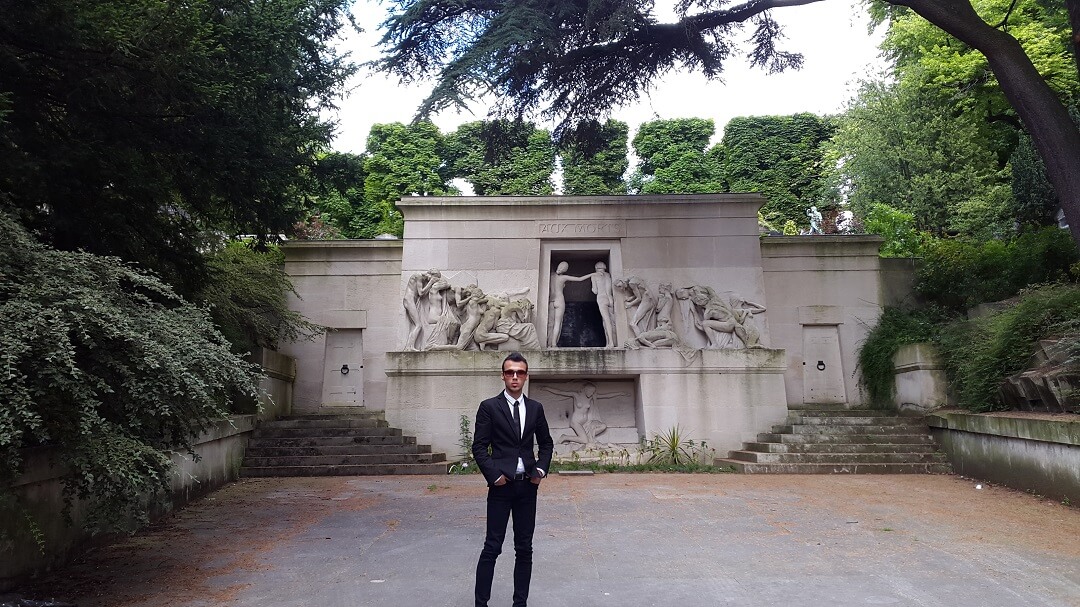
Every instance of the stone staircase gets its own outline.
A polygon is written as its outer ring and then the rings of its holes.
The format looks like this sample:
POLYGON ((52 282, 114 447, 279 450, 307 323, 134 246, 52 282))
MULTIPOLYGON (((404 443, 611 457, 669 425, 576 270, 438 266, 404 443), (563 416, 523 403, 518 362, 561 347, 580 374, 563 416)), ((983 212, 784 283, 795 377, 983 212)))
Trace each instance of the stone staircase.
POLYGON ((740 473, 848 474, 884 474, 949 473, 951 469, 943 454, 936 452, 927 425, 922 418, 900 417, 884 411, 804 405, 790 408, 787 423, 773 427, 772 432, 758 435, 758 441, 744 444, 744 449, 730 452, 729 458, 717 459, 715 464, 734 467, 740 473))
POLYGON ((242 477, 390 475, 407 474, 447 474, 446 454, 431 452, 430 445, 417 445, 415 437, 403 436, 401 429, 391 428, 379 412, 348 410, 343 411, 325 410, 317 414, 303 414, 260 423, 249 442, 240 473, 242 477))

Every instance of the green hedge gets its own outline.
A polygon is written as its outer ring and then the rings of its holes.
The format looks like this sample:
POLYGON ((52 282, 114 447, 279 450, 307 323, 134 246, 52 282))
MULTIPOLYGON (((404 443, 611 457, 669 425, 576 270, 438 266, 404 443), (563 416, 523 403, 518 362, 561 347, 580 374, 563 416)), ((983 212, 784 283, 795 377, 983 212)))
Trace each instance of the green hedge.
POLYGON ((1069 232, 1055 227, 1048 227, 1020 235, 1008 242, 994 240, 981 243, 975 243, 957 240, 934 240, 925 244, 923 261, 917 273, 916 290, 927 302, 958 311, 986 302, 1003 300, 1015 295, 1026 286, 1075 279, 1069 269, 1080 257, 1069 232))

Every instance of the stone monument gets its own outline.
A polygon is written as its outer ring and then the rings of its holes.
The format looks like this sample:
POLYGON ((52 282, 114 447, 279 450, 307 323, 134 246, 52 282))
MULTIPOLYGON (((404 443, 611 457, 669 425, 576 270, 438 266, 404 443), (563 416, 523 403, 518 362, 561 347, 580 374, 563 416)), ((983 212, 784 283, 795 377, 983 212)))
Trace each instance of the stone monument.
POLYGON ((529 359, 532 395, 562 412, 562 416, 549 414, 561 451, 635 447, 640 439, 678 424, 699 438, 722 447, 751 439, 766 420, 778 423, 785 415, 783 351, 769 349, 765 306, 753 302, 764 298, 756 218, 760 197, 697 198, 691 203, 646 198, 632 204, 608 205, 603 197, 518 198, 410 198, 401 200, 410 239, 404 243, 401 273, 404 313, 401 323, 404 350, 388 353, 386 418, 438 446, 456 442, 456 417, 487 395, 491 383, 484 381, 508 350, 522 350, 529 359), (468 274, 471 283, 461 284, 453 277, 468 274), (709 229, 727 236, 697 236, 709 229))
POLYGON ((293 400, 297 412, 317 412, 323 407, 360 407, 383 412, 388 421, 437 451, 457 452, 459 419, 473 416, 477 403, 496 392, 499 363, 509 350, 525 350, 532 377, 525 390, 545 401, 555 436, 566 436, 561 453, 591 444, 627 447, 679 424, 694 439, 705 439, 722 454, 785 420, 787 403, 850 405, 860 403, 855 352, 884 304, 898 302, 883 280, 902 268, 878 257, 879 236, 759 237, 757 211, 765 199, 753 194, 551 197, 409 197, 398 202, 406 217, 404 240, 299 241, 285 244, 286 268, 299 296, 290 301, 297 311, 332 330, 314 340, 282 345, 297 361, 293 400), (586 424, 574 419, 576 399, 548 392, 545 388, 581 394, 595 387, 586 424))

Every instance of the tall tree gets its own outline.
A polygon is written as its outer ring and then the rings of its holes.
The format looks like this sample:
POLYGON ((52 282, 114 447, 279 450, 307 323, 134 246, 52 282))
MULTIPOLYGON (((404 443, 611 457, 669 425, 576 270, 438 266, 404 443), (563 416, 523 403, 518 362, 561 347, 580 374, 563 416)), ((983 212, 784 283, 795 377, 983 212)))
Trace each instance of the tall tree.
POLYGON ((472 185, 475 194, 480 196, 503 195, 548 195, 554 192, 552 177, 555 166, 555 148, 549 131, 537 128, 534 124, 518 121, 497 120, 466 123, 447 136, 446 156, 452 176, 463 178, 472 185))
POLYGON ((811 205, 820 205, 826 190, 824 144, 833 134, 834 128, 829 120, 807 113, 788 116, 734 117, 726 126, 721 144, 724 150, 723 175, 729 189, 733 191, 754 191, 762 193, 768 200, 762 211, 777 214, 784 220, 793 220, 800 224, 807 223, 806 209, 811 205))
MULTIPOLYGON (((1000 198, 1008 193, 1008 181, 998 177, 999 165, 995 151, 987 146, 981 131, 984 120, 979 114, 956 112, 949 98, 932 88, 922 86, 920 81, 901 81, 896 83, 870 82, 862 86, 857 97, 839 121, 839 128, 830 146, 841 181, 847 186, 848 199, 857 215, 864 216, 877 204, 884 204, 912 215, 917 229, 938 234, 961 227, 956 224, 963 215, 971 222, 972 211, 994 203, 1001 208, 1008 201, 1000 198)), ((982 214, 991 221, 1003 214, 999 211, 982 214)))
POLYGON ((187 294, 197 289, 202 267, 200 235, 208 230, 265 235, 286 230, 300 214, 298 185, 318 149, 326 148, 333 126, 319 116, 328 109, 353 67, 332 45, 346 17, 347 0, 193 0, 182 3, 159 0, 38 1, 0 0, 0 97, 9 111, 0 117, 0 192, 8 193, 16 214, 54 246, 116 255, 154 269, 187 294))
POLYGON ((564 195, 613 195, 624 194, 628 191, 624 176, 629 164, 627 144, 628 138, 628 125, 622 121, 608 120, 604 124, 594 121, 581 124, 573 136, 565 138, 559 145, 559 155, 562 162, 564 195))
POLYGON ((1025 132, 1021 137, 1010 158, 1012 180, 1013 208, 1011 214, 1020 225, 1048 225, 1054 222, 1058 204, 1055 193, 1045 174, 1045 167, 1037 155, 1030 138, 1025 132))
POLYGON ((191 451, 198 436, 227 415, 229 401, 239 393, 254 398, 258 396, 258 369, 230 352, 230 345, 212 324, 208 309, 180 298, 163 282, 118 259, 81 252, 57 251, 39 243, 12 217, 0 212, 0 385, 0 513, 10 522, 12 504, 19 500, 11 491, 29 447, 48 445, 60 476, 67 507, 76 496, 88 501, 89 527, 130 528, 134 521, 145 521, 149 504, 165 504, 175 473, 170 459, 172 452, 191 451))
POLYGON ((394 203, 402 197, 409 195, 442 195, 448 193, 447 176, 443 158, 445 143, 443 135, 432 122, 422 121, 407 125, 402 123, 380 124, 373 125, 368 137, 364 167, 366 174, 364 185, 364 203, 377 207, 381 216, 379 224, 371 229, 375 234, 364 233, 369 237, 385 232, 402 235, 404 219, 394 203))
POLYGON ((311 213, 294 236, 302 237, 313 231, 315 237, 328 237, 327 230, 317 230, 317 226, 326 226, 331 235, 348 238, 371 238, 390 229, 384 221, 391 214, 385 205, 365 199, 365 184, 367 173, 365 169, 366 155, 335 152, 330 152, 319 155, 305 194, 310 199, 311 213))
POLYGON ((712 193, 726 190, 715 154, 707 147, 716 129, 712 119, 688 118, 683 119, 657 120, 641 124, 632 142, 633 148, 640 161, 631 178, 631 190, 636 193, 647 194, 670 193, 712 193))
MULTIPOLYGON (((723 64, 738 48, 731 40, 745 24, 752 25, 750 62, 773 72, 801 66, 802 56, 781 50, 777 45, 780 28, 772 17, 772 10, 821 0, 751 0, 727 7, 712 0, 683 0, 673 3, 678 16, 674 23, 660 23, 654 15, 655 2, 591 0, 550 2, 546 0, 397 0, 385 25, 383 69, 408 81, 435 75, 439 80, 420 110, 421 114, 464 103, 490 92, 505 102, 496 111, 520 117, 536 110, 563 120, 561 132, 576 122, 602 114, 612 107, 633 100, 652 86, 659 75, 671 69, 688 68, 711 78, 720 75, 723 64)), ((1027 129, 1057 191, 1076 240, 1080 243, 1080 131, 1070 120, 1067 111, 1014 36, 1007 31, 1008 14, 980 15, 969 0, 891 0, 888 5, 910 8, 936 26, 984 55, 1004 94, 1027 129)))

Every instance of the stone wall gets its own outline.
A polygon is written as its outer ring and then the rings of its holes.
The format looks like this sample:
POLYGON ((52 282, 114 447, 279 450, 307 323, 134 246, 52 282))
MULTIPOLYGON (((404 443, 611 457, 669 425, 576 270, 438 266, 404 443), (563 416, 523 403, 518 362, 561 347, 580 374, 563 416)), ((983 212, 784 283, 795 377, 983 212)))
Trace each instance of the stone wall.
POLYGON ((922 258, 880 258, 881 274, 881 304, 887 306, 912 305, 916 303, 918 299, 914 289, 916 273, 922 258))
POLYGON ((772 347, 786 350, 788 367, 785 376, 787 403, 816 402, 855 405, 862 403, 856 372, 858 348, 870 328, 875 325, 885 303, 878 250, 883 239, 876 236, 770 236, 761 238, 761 254, 772 347))
MULTIPOLYGON (((531 383, 570 378, 600 382, 606 379, 627 380, 634 388, 634 408, 638 434, 629 440, 633 443, 679 424, 686 437, 706 441, 721 454, 738 447, 787 418, 783 384, 784 352, 770 349, 734 350, 704 350, 691 362, 671 350, 558 349, 524 353, 528 357, 531 383)), ((458 423, 462 414, 474 419, 479 401, 496 395, 503 389, 498 370, 506 352, 398 352, 389 354, 389 406, 385 416, 392 426, 405 428, 421 442, 454 458, 460 453, 458 423)), ((526 387, 526 392, 543 403, 547 397, 526 387)), ((558 407, 547 407, 552 415, 558 414, 558 407)), ((602 442, 616 439, 600 436, 602 442)))
POLYGON ((261 406, 258 415, 258 420, 271 420, 291 414, 293 402, 293 394, 297 362, 295 358, 267 349, 261 348, 256 351, 255 360, 263 369, 265 375, 260 384, 260 390, 263 395, 261 406))
POLYGON ((402 326, 401 241, 354 240, 350 241, 298 241, 284 246, 285 269, 300 297, 293 297, 289 305, 312 321, 329 327, 328 333, 313 340, 283 345, 281 351, 297 360, 294 406, 296 412, 317 410, 324 402, 328 404, 363 406, 378 410, 385 408, 386 379, 385 352, 399 350, 405 336, 399 334, 402 326), (348 374, 340 373, 343 365, 348 365, 348 374))
MULTIPOLYGON (((573 253, 606 259, 612 277, 641 276, 653 291, 660 282, 707 285, 764 305, 766 312, 755 317, 765 347, 786 351, 785 396, 787 403, 815 402, 856 406, 862 404, 856 369, 858 346, 885 306, 909 298, 913 260, 895 262, 879 259, 880 236, 842 236, 758 237, 755 211, 764 200, 755 194, 637 197, 412 197, 399 202, 407 216, 404 241, 306 241, 285 245, 286 268, 300 296, 292 305, 305 316, 335 329, 324 338, 287 346, 285 351, 298 359, 295 402, 297 411, 311 411, 325 404, 364 406, 378 411, 387 409, 387 353, 403 351, 408 331, 401 299, 410 276, 435 268, 455 287, 475 283, 489 293, 529 288, 528 298, 536 304, 535 323, 541 345, 548 343, 551 261, 573 253)), ((623 296, 616 291, 614 311, 618 345, 630 337, 623 296)), ((700 338, 683 327, 685 313, 676 308, 675 329, 689 339, 700 338)))
MULTIPOLYGON (((63 470, 50 465, 50 449, 27 450, 23 474, 13 487, 13 491, 42 531, 45 546, 42 551, 29 534, 24 520, 10 520, 0 523, 11 536, 0 551, 5 555, 0 561, 0 591, 13 586, 20 578, 61 565, 75 556, 90 537, 82 528, 86 518, 86 503, 76 499, 71 510, 72 525, 65 524, 63 516, 63 470)), ((175 470, 172 485, 172 504, 178 506, 237 478, 248 436, 254 428, 255 415, 240 415, 218 423, 199 438, 195 449, 201 458, 197 463, 186 453, 173 455, 175 470)))
MULTIPOLYGON (((63 485, 61 481, 64 470, 51 464, 52 451, 48 448, 34 448, 24 451, 24 471, 13 487, 13 492, 41 529, 44 548, 39 549, 24 520, 0 520, 0 545, 0 593, 6 590, 25 577, 51 569, 68 561, 80 551, 92 537, 82 529, 86 518, 86 503, 76 498, 71 509, 72 524, 66 524, 63 515, 63 485)), ((172 457, 174 467, 171 501, 173 507, 178 507, 237 478, 249 437, 259 419, 272 419, 291 410, 291 379, 295 374, 295 360, 270 351, 260 355, 268 375, 263 382, 263 389, 273 400, 264 402, 259 415, 236 415, 220 421, 199 436, 195 442, 195 450, 199 457, 197 462, 188 453, 174 453, 172 457)))
MULTIPOLYGON (((624 196, 409 197, 398 202, 406 217, 405 239, 398 293, 402 293, 409 276, 435 267, 454 287, 477 283, 487 294, 529 287, 526 297, 536 305, 536 325, 542 346, 549 346, 547 335, 551 275, 555 272, 551 259, 561 254, 586 254, 604 260, 613 279, 635 276, 644 279, 654 293, 660 282, 681 286, 703 285, 759 303, 763 300, 761 253, 758 243, 757 211, 766 200, 758 194, 714 194, 704 195, 624 196)), ((623 295, 615 292, 616 347, 633 336, 628 327, 623 295)), ((768 346, 769 313, 758 317, 763 342, 768 346)), ((400 342, 407 338, 404 320, 399 322, 400 342)), ((403 319, 400 300, 395 307, 403 319)))
POLYGON ((927 417, 935 440, 947 455, 956 473, 1031 492, 1056 500, 1066 500, 1075 505, 1080 503, 1080 416, 1063 416, 1059 419, 1023 417, 1001 414, 937 413, 927 417))

